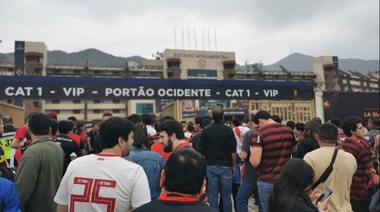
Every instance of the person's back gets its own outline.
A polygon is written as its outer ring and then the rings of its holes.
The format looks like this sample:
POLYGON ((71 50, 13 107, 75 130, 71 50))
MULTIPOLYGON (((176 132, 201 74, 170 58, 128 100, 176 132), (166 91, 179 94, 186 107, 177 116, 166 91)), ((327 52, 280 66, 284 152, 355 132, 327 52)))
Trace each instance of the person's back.
POLYGON ((17 128, 14 128, 12 124, 13 124, 12 117, 8 116, 4 116, 2 120, 4 125, 3 129, 3 133, 0 133, 0 143, 2 144, 3 150, 5 154, 6 160, 7 158, 8 163, 10 163, 12 154, 12 150, 11 145, 13 139, 17 128))
POLYGON ((202 143, 204 147, 200 150, 205 156, 208 165, 218 165, 231 166, 232 157, 231 154, 234 149, 236 153, 236 140, 233 132, 230 127, 225 125, 221 122, 214 122, 203 130, 202 134, 202 138, 203 142, 202 143))
POLYGON ((54 196, 58 189, 62 177, 64 161, 64 153, 60 146, 55 143, 48 135, 50 127, 50 119, 44 114, 37 113, 29 118, 28 123, 29 128, 32 133, 32 142, 25 151, 17 171, 15 178, 15 183, 17 186, 21 204, 22 210, 35 211, 55 211, 56 206, 53 200, 54 196))
POLYGON ((20 206, 20 200, 18 196, 17 189, 13 182, 1 177, 0 178, 0 211, 4 211, 4 212, 8 211, 17 212, 21 211, 20 206))
POLYGON ((204 204, 199 199, 200 193, 202 192, 205 185, 206 167, 205 161, 200 154, 190 148, 184 148, 173 152, 173 153, 169 158, 161 175, 161 179, 160 184, 163 189, 159 198, 136 209, 135 212, 191 212, 213 212, 218 211, 204 204))
POLYGON ((155 152, 153 152, 148 149, 144 147, 140 147, 142 148, 131 146, 131 150, 129 155, 125 157, 126 159, 134 162, 142 166, 147 176, 149 184, 151 195, 151 199, 153 200, 158 198, 161 189, 159 185, 160 179, 160 175, 163 168, 164 168, 165 162, 161 155, 155 152))
MULTIPOLYGON (((289 160, 292 152, 292 148, 296 143, 291 129, 285 125, 276 122, 263 126, 256 130, 252 143, 255 144, 262 143, 262 157, 260 165, 257 167, 259 172, 259 179, 269 182, 274 182, 274 181, 281 170, 283 165, 289 160)), ((255 145, 252 147, 255 148, 255 145)))
MULTIPOLYGON (((356 171, 356 160, 351 154, 339 149, 333 166, 333 170, 330 175, 325 182, 320 184, 317 188, 318 193, 322 193, 326 187, 330 188, 334 193, 331 198, 329 206, 328 211, 351 211, 350 196, 350 187, 352 183, 352 177, 356 171)), ((313 184, 317 181, 329 165, 331 161, 335 148, 336 147, 320 147, 320 148, 306 154, 304 159, 313 169, 315 173, 313 180, 313 184)))
POLYGON ((251 154, 249 160, 254 167, 257 167, 258 173, 258 187, 260 199, 260 203, 264 211, 267 211, 268 205, 269 195, 272 189, 274 181, 276 180, 285 163, 290 159, 291 154, 296 148, 296 141, 292 129, 285 125, 278 123, 271 119, 271 115, 266 111, 261 110, 255 114, 254 121, 259 127, 255 132, 252 139, 252 143, 251 154))
POLYGON ((125 119, 115 117, 102 122, 99 132, 100 144, 105 147, 101 153, 81 157, 71 162, 63 178, 54 200, 57 204, 57 212, 66 211, 126 211, 136 208, 150 201, 150 194, 148 181, 145 173, 141 166, 122 158, 128 155, 130 147, 133 142, 133 135, 134 127, 133 123, 125 119))
POLYGON ((61 187, 66 188, 66 190, 59 190, 55 199, 58 204, 68 204, 70 208, 76 211, 107 211, 107 208, 114 208, 115 211, 127 211, 131 207, 135 208, 146 202, 136 201, 137 200, 150 200, 148 183, 142 183, 148 180, 141 166, 116 155, 109 155, 100 153, 81 157, 71 162, 62 181, 61 187), (89 199, 85 201, 80 198, 80 195, 84 195, 87 190, 95 191, 95 193, 92 192, 92 199, 102 199, 103 201, 97 201, 89 199), (69 196, 72 192, 70 202, 59 201, 62 197, 69 196), (98 203, 96 204, 85 204, 87 203, 98 203), (145 196, 148 191, 148 197, 145 196), (78 196, 72 194, 78 194, 78 196), (94 196, 96 194, 99 196, 94 196))

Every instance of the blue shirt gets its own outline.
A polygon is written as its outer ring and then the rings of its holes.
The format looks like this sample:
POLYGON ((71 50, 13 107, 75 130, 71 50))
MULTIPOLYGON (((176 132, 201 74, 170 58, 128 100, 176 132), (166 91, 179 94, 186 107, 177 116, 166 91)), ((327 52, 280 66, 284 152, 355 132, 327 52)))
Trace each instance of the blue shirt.
POLYGON ((21 211, 20 206, 20 200, 17 191, 17 189, 14 183, 4 178, 0 177, 0 211, 9 212, 19 212, 21 211))
POLYGON ((160 184, 160 180, 161 172, 164 168, 165 163, 163 157, 157 153, 153 152, 148 149, 144 147, 140 148, 140 147, 131 146, 130 154, 124 158, 140 165, 141 165, 144 170, 146 174, 148 179, 151 197, 152 200, 157 199, 161 192, 160 184))

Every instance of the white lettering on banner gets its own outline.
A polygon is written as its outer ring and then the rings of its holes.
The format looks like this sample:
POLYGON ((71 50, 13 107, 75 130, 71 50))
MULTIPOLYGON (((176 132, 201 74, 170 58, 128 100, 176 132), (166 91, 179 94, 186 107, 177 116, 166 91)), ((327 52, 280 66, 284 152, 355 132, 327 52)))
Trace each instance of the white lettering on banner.
POLYGON ((225 91, 225 95, 228 97, 244 97, 245 92, 246 93, 246 97, 250 97, 250 91, 248 88, 247 90, 241 89, 228 89, 225 91))
MULTIPOLYGON (((5 90, 5 94, 8 96, 30 96, 33 89, 33 87, 7 87, 5 90)), ((42 92, 41 87, 38 87, 37 90, 39 91, 39 95, 41 95, 42 92)))
POLYGON ((266 97, 274 97, 278 95, 278 90, 264 90, 264 93, 266 97))
POLYGON ((84 88, 80 87, 76 88, 77 87, 67 87, 69 88, 63 87, 64 94, 67 96, 79 96, 83 94, 84 94, 85 91, 84 88))
POLYGON ((159 89, 158 91, 158 95, 161 97, 167 96, 168 97, 211 97, 211 90, 209 89, 173 89, 169 88, 171 89, 159 89))

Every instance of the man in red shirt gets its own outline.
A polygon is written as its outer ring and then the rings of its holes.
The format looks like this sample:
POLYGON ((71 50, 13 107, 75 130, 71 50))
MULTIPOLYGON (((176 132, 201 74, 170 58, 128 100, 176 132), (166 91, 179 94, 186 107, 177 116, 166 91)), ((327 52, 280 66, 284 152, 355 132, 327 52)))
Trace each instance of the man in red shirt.
POLYGON ((160 138, 164 146, 164 152, 170 152, 178 150, 185 147, 191 147, 189 141, 185 139, 183 130, 182 126, 178 121, 172 120, 167 120, 160 124, 159 127, 160 134, 160 138))
POLYGON ((365 138, 365 132, 364 128, 362 124, 362 121, 359 117, 351 116, 344 118, 340 124, 342 129, 345 134, 345 137, 341 136, 339 138, 342 144, 345 151, 351 153, 355 157, 357 164, 357 170, 353 177, 353 178, 350 190, 350 199, 353 212, 354 211, 368 211, 371 197, 370 189, 367 188, 368 180, 373 172, 371 155, 366 147, 365 141, 361 140, 365 138))
POLYGON ((297 143, 294 136, 292 129, 285 125, 276 122, 272 119, 270 114, 266 111, 261 111, 257 112, 254 118, 254 121, 259 127, 254 133, 252 140, 252 147, 250 151, 251 155, 249 159, 250 163, 255 167, 257 167, 258 173, 258 179, 257 183, 258 187, 260 200, 263 210, 263 211, 267 211, 268 207, 269 198, 273 185, 283 166, 291 157, 291 153, 295 151, 297 147, 297 143))

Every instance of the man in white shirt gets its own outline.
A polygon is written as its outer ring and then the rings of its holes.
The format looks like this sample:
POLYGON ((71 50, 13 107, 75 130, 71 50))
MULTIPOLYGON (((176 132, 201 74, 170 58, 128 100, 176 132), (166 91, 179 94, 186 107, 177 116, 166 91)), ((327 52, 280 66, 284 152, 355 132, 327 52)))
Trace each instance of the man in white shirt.
POLYGON ((57 212, 68 211, 127 211, 132 210, 150 201, 150 191, 148 181, 145 173, 142 167, 121 157, 127 156, 133 141, 134 124, 126 119, 115 117, 101 123, 99 133, 100 142, 105 147, 101 153, 81 157, 71 162, 63 178, 54 200, 57 204, 57 212))
POLYGON ((243 119, 242 123, 240 126, 240 121, 236 119, 232 120, 233 125, 233 130, 235 137, 235 138, 237 142, 237 154, 238 154, 240 158, 240 156, 242 149, 242 141, 243 143, 245 133, 249 131, 251 129, 248 127, 247 126, 249 122, 249 117, 247 116, 246 115, 243 119))
POLYGON ((153 125, 153 117, 151 115, 147 114, 142 114, 141 117, 141 121, 146 125, 148 134, 151 136, 153 136, 157 134, 157 131, 153 128, 152 123, 153 125))

